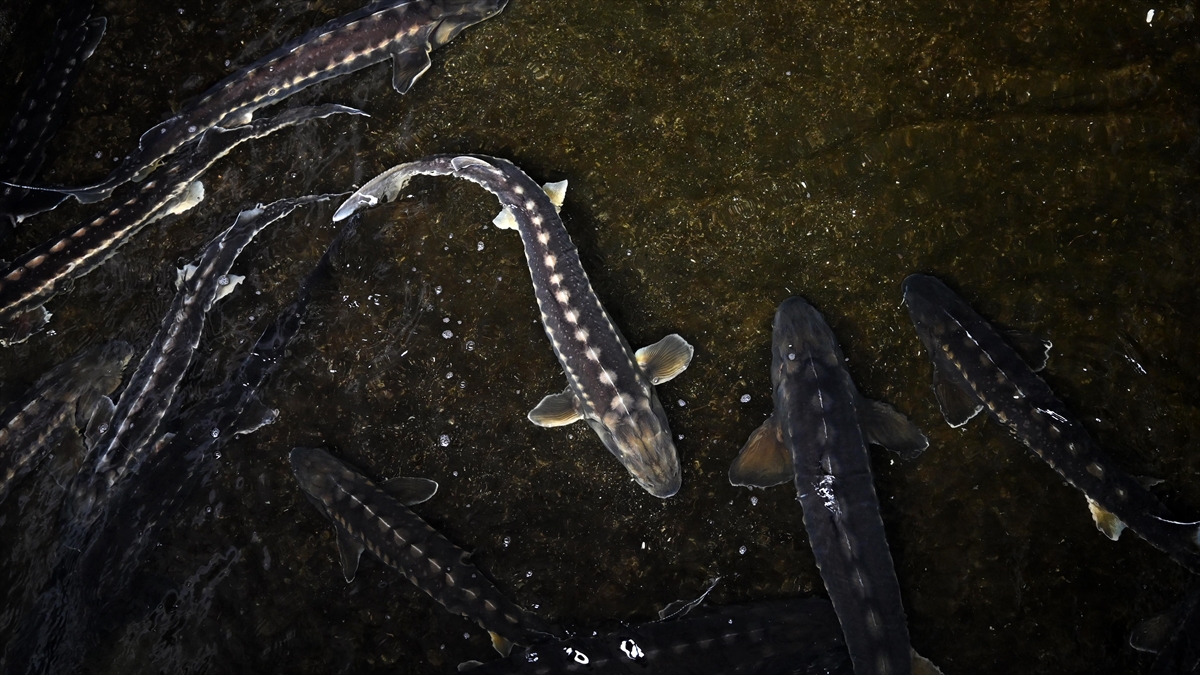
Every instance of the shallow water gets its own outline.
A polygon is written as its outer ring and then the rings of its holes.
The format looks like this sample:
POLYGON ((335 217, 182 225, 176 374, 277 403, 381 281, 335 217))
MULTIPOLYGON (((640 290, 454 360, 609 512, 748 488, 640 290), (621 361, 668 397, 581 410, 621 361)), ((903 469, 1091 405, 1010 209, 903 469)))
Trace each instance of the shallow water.
MULTIPOLYGON (((405 473, 438 480, 439 494, 415 510, 457 543, 522 606, 584 626, 651 620, 659 608, 723 578, 709 599, 717 605, 823 592, 790 486, 752 493, 729 486, 725 474, 742 441, 769 414, 769 329, 775 305, 791 294, 805 295, 830 320, 864 394, 894 403, 928 433, 933 445, 915 462, 874 451, 876 482, 915 647, 949 673, 1120 673, 1144 671, 1153 658, 1127 646, 1129 630, 1183 595, 1187 573, 1133 534, 1111 543, 1094 529, 1082 496, 994 424, 976 421, 959 431, 945 426, 929 387, 930 367, 900 301, 900 281, 915 270, 943 277, 989 319, 1052 339, 1055 348, 1044 377, 1123 467, 1167 481, 1155 490, 1182 519, 1200 518, 1197 289, 1200 44, 1191 7, 1156 7, 1110 2, 805 3, 513 0, 502 15, 471 28, 434 55, 432 68, 405 97, 393 92, 385 65, 300 93, 292 103, 337 102, 364 108, 372 117, 323 120, 242 146, 205 176, 210 198, 193 211, 152 225, 104 266, 49 303, 52 331, 0 352, 0 404, 19 396, 39 375, 86 344, 118 338, 145 346, 171 300, 173 273, 244 206, 310 192, 343 192, 399 162, 436 152, 477 152, 510 158, 539 181, 571 180, 563 215, 599 297, 635 347, 677 331, 697 347, 691 369, 660 388, 684 466, 684 489, 665 502, 642 492, 585 426, 540 430, 524 414, 564 379, 542 331, 517 235, 491 227, 496 200, 465 181, 415 181, 409 199, 371 211, 340 257, 334 283, 319 291, 306 327, 264 396, 280 420, 227 446, 214 479, 193 494, 156 551, 126 624, 115 628, 88 664, 91 672, 451 672, 460 661, 494 657, 486 635, 471 621, 449 615, 392 570, 368 559, 351 585, 341 579, 331 528, 296 488, 285 458, 294 445, 325 445, 379 479, 405 473)), ((187 2, 103 2, 109 32, 79 78, 68 122, 52 144, 46 182, 74 185, 104 176, 145 130, 226 74, 301 32, 360 6, 355 2, 187 2)), ((220 383, 334 235, 326 206, 282 221, 258 237, 235 268, 248 282, 215 309, 186 393, 195 398, 220 383)), ((54 520, 38 507, 57 487, 43 472, 0 506, 2 634, 10 634, 28 590, 40 584, 54 520)), ((52 10, 21 0, 0 12, 0 46, 6 62, 0 119, 7 120, 43 52, 52 10)), ((19 253, 102 209, 71 204, 23 225, 10 249, 19 253)))

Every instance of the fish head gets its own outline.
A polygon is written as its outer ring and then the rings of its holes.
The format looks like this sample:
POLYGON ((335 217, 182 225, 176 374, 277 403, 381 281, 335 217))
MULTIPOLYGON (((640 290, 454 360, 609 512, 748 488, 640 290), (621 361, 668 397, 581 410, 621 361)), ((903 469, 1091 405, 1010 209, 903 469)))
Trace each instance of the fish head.
POLYGON ((325 515, 329 516, 327 505, 333 502, 336 494, 336 478, 350 469, 323 449, 297 447, 290 453, 289 458, 295 476, 302 490, 313 504, 325 515))
POLYGON ((836 339, 821 313, 802 298, 794 296, 781 303, 775 315, 772 345, 773 359, 772 378, 776 386, 784 373, 792 373, 809 363, 810 358, 817 360, 820 366, 840 368, 843 358, 836 339))
POLYGON ((945 322, 946 309, 961 304, 962 300, 940 280, 932 276, 921 274, 912 274, 903 281, 903 297, 911 318, 918 332, 923 338, 932 333, 937 333, 945 322))
POLYGON ((509 0, 459 0, 441 3, 442 18, 429 34, 430 49, 435 49, 446 44, 459 34, 463 29, 499 14, 505 7, 509 0))
POLYGON ((610 410, 598 419, 585 418, 607 448, 622 464, 641 487, 656 497, 667 498, 676 494, 681 487, 681 472, 677 454, 662 406, 651 389, 651 395, 620 411, 610 410))

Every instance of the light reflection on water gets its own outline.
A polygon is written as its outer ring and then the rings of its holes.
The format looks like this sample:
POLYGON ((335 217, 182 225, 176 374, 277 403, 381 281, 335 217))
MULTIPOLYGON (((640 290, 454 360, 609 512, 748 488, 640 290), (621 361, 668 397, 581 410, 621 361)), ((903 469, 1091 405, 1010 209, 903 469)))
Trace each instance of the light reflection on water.
MULTIPOLYGON (((449 615, 384 566, 367 561, 352 585, 341 580, 331 529, 297 491, 285 458, 294 445, 327 445, 377 478, 416 474, 440 481, 439 495, 417 509, 524 606, 583 624, 651 619, 659 608, 723 576, 709 601, 723 604, 822 591, 793 495, 784 487, 750 495, 729 486, 724 474, 741 443, 769 412, 769 324, 777 303, 801 293, 828 317, 864 393, 892 402, 931 435, 932 447, 915 463, 876 453, 876 480, 916 648, 949 672, 1131 672, 1150 663, 1124 643, 1133 624, 1171 605, 1185 584, 1185 572, 1133 535, 1113 544, 1094 531, 1082 498, 991 423, 948 429, 929 391, 929 368, 900 301, 900 280, 915 270, 945 277, 984 315, 1054 340, 1047 381, 1130 472, 1167 478, 1159 493, 1184 520, 1200 513, 1191 440, 1197 437, 1196 342, 1196 24, 1169 7, 1148 25, 1143 11, 1117 3, 924 3, 785 5, 754 0, 614 3, 513 0, 505 11, 434 54, 434 66, 406 97, 396 95, 382 66, 299 95, 298 103, 334 101, 367 109, 371 119, 321 121, 243 148, 208 174, 209 199, 190 214, 155 225, 51 306, 53 333, 0 353, 5 402, 83 344, 117 337, 145 345, 170 301, 172 273, 243 206, 315 191, 343 191, 398 162, 434 152, 477 152, 508 157, 540 181, 571 180, 563 216, 600 298, 635 348, 677 331, 697 347, 691 369, 659 389, 678 440, 685 487, 666 502, 643 493, 586 428, 533 428, 524 413, 564 382, 541 328, 517 236, 490 226, 496 201, 465 182, 415 181, 403 201, 373 210, 343 252, 334 284, 320 291, 303 334, 265 395, 280 421, 227 447, 216 478, 192 497, 149 565, 145 590, 95 661, 97 671, 215 670, 448 672, 462 660, 493 658, 487 638, 473 623, 449 615)), ((357 6, 352 2, 238 4, 193 0, 154 7, 119 1, 104 6, 110 30, 77 86, 72 116, 52 146, 48 182, 77 183, 103 175, 146 128, 229 71, 296 34, 357 6)), ((195 397, 219 383, 334 235, 325 208, 265 232, 234 269, 248 281, 214 312, 188 394, 195 397)), ((36 502, 55 482, 42 475, 2 505, 7 600, 0 625, 12 625, 23 589, 40 581, 36 560, 51 528, 36 502)), ((21 251, 94 212, 76 204, 28 223, 13 246, 21 251)), ((38 65, 34 28, 8 42, 7 63, 38 65)), ((12 10, 0 22, 46 28, 49 14, 12 10)), ((5 78, 4 120, 22 87, 5 78)))

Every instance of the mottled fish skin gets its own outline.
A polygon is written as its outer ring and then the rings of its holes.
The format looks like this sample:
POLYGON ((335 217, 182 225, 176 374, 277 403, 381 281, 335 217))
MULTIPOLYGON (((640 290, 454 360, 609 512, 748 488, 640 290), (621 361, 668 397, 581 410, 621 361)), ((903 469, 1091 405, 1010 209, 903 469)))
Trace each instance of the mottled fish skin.
POLYGON ((666 337, 659 345, 675 340, 677 357, 666 376, 655 377, 641 361, 649 347, 635 353, 601 305, 580 262, 579 256, 557 213, 556 205, 541 187, 512 163, 494 157, 438 155, 394 167, 371 180, 352 196, 335 212, 335 220, 383 200, 392 200, 414 175, 453 176, 472 181, 497 196, 505 210, 497 220, 511 216, 521 237, 545 332, 570 384, 565 393, 548 397, 529 415, 535 422, 549 427, 584 419, 645 491, 664 499, 677 493, 681 484, 680 467, 667 419, 654 387, 681 372, 690 362, 693 348, 676 335, 666 337), (536 415, 551 398, 560 398, 559 421, 538 422, 536 415))
POLYGON ((90 347, 46 373, 22 398, 10 405, 0 417, 0 503, 4 500, 20 478, 35 466, 54 447, 62 433, 72 426, 82 422, 85 427, 91 411, 81 409, 93 398, 110 395, 121 382, 122 371, 133 355, 132 346, 122 342, 113 342, 106 345, 90 347))
MULTIPOLYGON (((915 273, 904 281, 904 300, 916 329, 934 365, 935 373, 981 408, 1086 497, 1099 527, 1113 516, 1121 522, 1101 527, 1114 540, 1125 525, 1193 573, 1200 573, 1200 548, 1197 523, 1179 523, 1162 503, 1130 475, 1115 465, 1093 441, 1079 420, 992 327, 939 279, 915 273)), ((958 426, 970 418, 948 421, 958 426)), ((940 402, 944 393, 938 390, 940 402)))
POLYGON ((216 301, 231 292, 242 279, 228 273, 241 252, 266 227, 290 214, 298 207, 330 198, 326 196, 307 196, 282 200, 240 212, 234 223, 205 246, 196 265, 181 271, 180 286, 159 330, 123 389, 110 425, 90 449, 88 460, 75 485, 71 520, 88 520, 94 504, 110 492, 113 485, 138 467, 161 435, 160 425, 169 411, 200 340, 208 313, 216 301))
POLYGON ((451 612, 472 619, 485 629, 513 643, 529 645, 555 637, 556 631, 535 616, 512 603, 473 565, 467 562, 467 553, 447 539, 381 487, 322 449, 297 448, 289 455, 293 470, 301 488, 315 506, 334 523, 341 543, 344 537, 363 548, 400 573, 451 612))
POLYGON ((775 316, 772 343, 772 378, 775 412, 783 444, 791 451, 795 487, 803 508, 804 523, 817 564, 844 633, 856 675, 906 675, 911 672, 911 650, 906 618, 870 469, 867 438, 861 420, 866 403, 845 369, 845 358, 832 331, 820 313, 800 297, 793 297, 781 303, 775 316))
POLYGON ((550 675, 578 673, 605 675, 652 673, 656 675, 693 675, 699 673, 718 673, 736 675, 791 675, 798 674, 851 675, 851 663, 831 605, 822 599, 791 599, 719 608, 703 616, 638 625, 597 637, 577 637, 563 641, 539 645, 520 653, 464 671, 476 675, 550 675))
POLYGON ((257 61, 223 79, 174 116, 151 129, 140 138, 138 150, 123 161, 120 167, 102 182, 82 188, 60 191, 88 204, 108 197, 116 187, 149 171, 157 163, 214 127, 233 128, 250 122, 255 110, 281 101, 310 86, 392 58, 393 62, 393 86, 402 94, 430 67, 430 51, 451 41, 462 29, 501 13, 508 0, 394 0, 375 3, 327 23, 283 45, 257 61))
MULTIPOLYGON (((81 0, 74 3, 58 22, 44 61, 12 119, 0 155, 0 179, 17 184, 27 184, 35 179, 44 161, 49 141, 63 123, 71 89, 77 79, 84 61, 92 55, 105 32, 106 20, 102 17, 91 17, 94 2, 81 0)), ((8 223, 0 222, 0 242, 26 214, 40 212, 57 205, 64 199, 64 195, 26 190, 12 185, 0 184, 0 218, 7 219, 8 223)))
POLYGON ((158 175, 145 181, 127 201, 112 208, 99 217, 67 230, 14 260, 0 275, 0 347, 14 344, 28 338, 28 332, 17 335, 2 334, 9 327, 19 325, 24 317, 44 310, 40 307, 68 283, 94 270, 145 226, 169 213, 187 196, 192 185, 211 165, 245 141, 260 138, 287 127, 336 114, 364 114, 354 109, 335 104, 291 109, 272 118, 259 120, 230 131, 214 130, 204 138, 194 151, 181 157, 158 175))

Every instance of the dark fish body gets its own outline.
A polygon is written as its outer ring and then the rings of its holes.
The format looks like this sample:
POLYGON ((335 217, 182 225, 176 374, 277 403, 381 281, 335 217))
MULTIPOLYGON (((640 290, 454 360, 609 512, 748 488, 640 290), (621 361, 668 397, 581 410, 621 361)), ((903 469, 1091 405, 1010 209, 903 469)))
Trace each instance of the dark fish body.
POLYGON ((751 439, 730 471, 731 483, 764 487, 754 481, 740 480, 756 449, 782 447, 790 457, 792 478, 803 509, 804 523, 816 562, 845 636, 856 675, 894 675, 911 673, 912 660, 906 618, 870 469, 868 442, 920 451, 928 442, 907 420, 884 404, 866 400, 858 391, 844 365, 845 359, 834 335, 821 314, 802 299, 796 296, 781 303, 774 320, 771 373, 775 406, 774 414, 751 439))
MULTIPOLYGON (((24 185, 35 179, 44 161, 49 141, 62 124, 73 84, 77 79, 84 61, 91 56, 105 32, 106 20, 102 17, 91 17, 94 3, 88 0, 72 3, 69 10, 59 19, 43 64, 27 90, 0 148, 0 180, 24 185)), ((0 217, 7 217, 8 223, 0 223, 0 227, 9 229, 25 215, 53 208, 64 199, 62 195, 24 189, 10 185, 0 185, 0 217)), ((4 232, 0 232, 0 241, 4 238, 4 232)))
POLYGON ((605 675, 652 673, 656 675, 688 675, 706 673, 740 675, 851 674, 850 661, 830 603, 820 599, 793 599, 717 608, 697 618, 689 617, 628 627, 612 633, 543 644, 502 659, 463 671, 476 675, 544 675, 578 673, 605 675))
POLYGON ((1200 574, 1200 529, 1196 523, 1178 523, 1164 505, 1138 481, 1115 465, 1094 442, 1079 421, 997 331, 939 279, 917 273, 904 281, 904 298, 917 331, 935 368, 935 392, 949 424, 959 427, 982 409, 1074 487, 1083 492, 1098 528, 1114 541, 1126 526, 1192 572, 1200 574))
POLYGON ((124 342, 115 342, 89 348, 44 374, 28 393, 8 407, 0 418, 0 501, 4 500, 17 481, 51 451, 63 432, 75 425, 85 429, 102 399, 113 392, 120 383, 122 371, 132 356, 133 349, 124 342))
POLYGON ((565 392, 548 396, 529 414, 530 420, 542 426, 560 426, 584 419, 642 487, 660 499, 675 495, 681 484, 680 468, 666 416, 653 386, 676 376, 689 365, 694 349, 677 335, 670 335, 656 344, 634 352, 600 303, 581 264, 578 254, 557 213, 566 182, 542 187, 510 162, 492 157, 439 155, 394 167, 366 183, 335 212, 335 220, 364 207, 395 198, 403 186, 415 175, 453 176, 475 182, 497 197, 504 209, 494 222, 502 228, 519 230, 544 328, 570 384, 565 392))
POLYGON ((326 198, 317 196, 278 200, 268 205, 242 211, 231 226, 206 245, 196 264, 180 270, 179 288, 158 332, 130 377, 117 403, 111 426, 94 443, 75 495, 72 518, 86 518, 93 504, 104 497, 114 485, 143 461, 161 435, 160 425, 170 410, 200 340, 208 313, 216 302, 233 291, 242 278, 228 273, 240 254, 259 232, 300 207, 326 198))
POLYGON ((295 299, 269 324, 233 374, 204 400, 184 413, 174 433, 164 433, 155 440, 154 451, 132 479, 119 482, 98 508, 95 524, 86 530, 75 551, 68 551, 60 558, 52 575, 5 654, 5 673, 33 673, 72 672, 98 642, 99 636, 112 630, 106 619, 106 609, 120 606, 139 579, 138 570, 158 540, 158 534, 196 487, 211 473, 217 453, 234 438, 273 422, 276 413, 263 404, 258 393, 284 357, 303 321, 314 287, 328 277, 331 257, 342 237, 340 233, 299 287, 295 299))
POLYGON ((286 127, 340 113, 363 114, 356 110, 334 104, 285 111, 274 118, 259 120, 231 131, 218 131, 206 136, 193 152, 179 158, 161 173, 139 185, 136 193, 97 218, 68 230, 19 257, 0 273, 0 346, 20 342, 44 325, 47 314, 41 306, 68 283, 94 270, 145 226, 164 216, 195 204, 188 200, 194 183, 212 164, 243 142, 265 136, 286 127), (40 317, 22 332, 14 334, 10 331, 25 318, 39 313, 40 317))
MULTIPOLYGON (((333 522, 338 534, 340 553, 347 578, 352 579, 359 555, 365 549, 404 576, 451 612, 473 619, 486 630, 510 642, 529 645, 554 636, 554 631, 538 618, 509 601, 478 568, 466 561, 467 553, 440 534, 386 490, 323 450, 297 447, 290 455, 292 467, 301 488, 315 506, 333 522)), ((432 491, 411 501, 419 501, 432 495, 432 491)))
POLYGON ((137 148, 112 175, 94 186, 62 191, 86 203, 107 198, 116 186, 142 175, 163 159, 215 127, 232 128, 250 122, 255 110, 278 102, 310 86, 389 59, 393 61, 393 86, 402 94, 430 67, 430 51, 448 42, 464 28, 499 14, 508 0, 384 0, 338 18, 291 41, 248 66, 226 77, 174 116, 144 133, 137 148))

